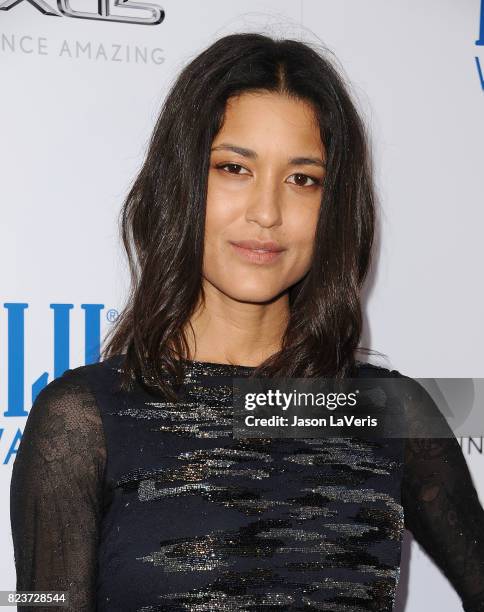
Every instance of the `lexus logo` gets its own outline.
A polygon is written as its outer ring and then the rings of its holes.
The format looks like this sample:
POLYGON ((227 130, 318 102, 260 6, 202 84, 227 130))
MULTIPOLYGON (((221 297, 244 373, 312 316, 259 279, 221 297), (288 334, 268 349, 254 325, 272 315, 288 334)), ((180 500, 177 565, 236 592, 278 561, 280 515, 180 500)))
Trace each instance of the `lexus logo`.
POLYGON ((161 23, 164 19, 166 13, 157 5, 152 3, 140 2, 133 0, 97 0, 97 12, 89 12, 74 10, 70 5, 70 0, 58 0, 56 9, 44 0, 4 0, 0 2, 0 10, 10 10, 23 2, 28 2, 42 13, 48 16, 59 17, 63 16, 75 18, 104 21, 121 22, 135 24, 156 25, 161 23), (132 10, 133 14, 129 16, 112 14, 111 9, 117 7, 132 10), (140 11, 150 14, 148 16, 140 16, 140 11))

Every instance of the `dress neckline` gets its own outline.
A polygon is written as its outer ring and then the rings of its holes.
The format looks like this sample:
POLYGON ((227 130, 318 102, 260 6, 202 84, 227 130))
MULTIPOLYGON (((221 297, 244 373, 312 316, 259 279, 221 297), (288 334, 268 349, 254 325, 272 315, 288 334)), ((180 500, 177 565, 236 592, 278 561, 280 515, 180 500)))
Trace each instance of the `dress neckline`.
POLYGON ((255 366, 251 366, 238 364, 222 363, 216 362, 195 360, 182 358, 180 360, 187 368, 203 371, 203 370, 208 371, 232 372, 237 371, 251 371, 255 370, 255 366))

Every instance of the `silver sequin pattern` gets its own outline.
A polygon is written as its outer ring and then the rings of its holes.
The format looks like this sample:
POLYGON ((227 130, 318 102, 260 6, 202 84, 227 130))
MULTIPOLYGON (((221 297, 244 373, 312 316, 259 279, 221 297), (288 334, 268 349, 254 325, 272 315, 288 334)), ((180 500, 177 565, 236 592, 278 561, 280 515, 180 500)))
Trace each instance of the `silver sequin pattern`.
POLYGON ((147 429, 150 439, 159 440, 160 464, 148 468, 128 470, 117 479, 116 486, 131 503, 137 503, 141 511, 149 504, 158 504, 161 513, 168 507, 171 519, 169 529, 156 548, 136 558, 138 564, 150 564, 170 585, 170 576, 186 577, 187 588, 171 588, 158 594, 159 603, 139 608, 139 612, 153 612, 157 610, 187 610, 193 612, 274 610, 329 610, 333 612, 392 611, 399 574, 400 549, 404 523, 403 510, 399 499, 402 456, 396 440, 366 440, 354 438, 293 439, 234 439, 232 433, 232 377, 245 375, 246 369, 234 366, 187 362, 183 401, 173 403, 154 399, 120 408, 116 418, 147 429))

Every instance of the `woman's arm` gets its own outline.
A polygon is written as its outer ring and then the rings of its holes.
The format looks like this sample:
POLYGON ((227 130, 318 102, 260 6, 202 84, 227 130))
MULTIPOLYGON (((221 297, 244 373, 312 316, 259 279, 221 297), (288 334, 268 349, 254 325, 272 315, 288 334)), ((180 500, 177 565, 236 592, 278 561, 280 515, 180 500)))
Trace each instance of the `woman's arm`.
MULTIPOLYGON (((37 397, 30 411, 13 467, 10 491, 10 513, 17 579, 16 590, 69 591, 70 603, 66 610, 91 612, 96 609, 97 548, 102 507, 103 482, 106 453, 102 422, 95 400, 79 369, 68 371, 45 387, 37 397)), ((18 611, 60 609, 49 607, 43 608, 19 605, 18 611)))
POLYGON ((465 612, 484 612, 484 511, 481 505, 466 462, 459 444, 443 415, 425 390, 414 381, 416 392, 406 399, 407 414, 410 421, 410 432, 405 444, 405 461, 402 485, 402 500, 405 516, 405 527, 410 530, 417 541, 442 570, 461 598, 465 612), (430 426, 434 429, 437 425, 441 432, 446 432, 450 437, 412 437, 412 433, 420 433, 430 426))

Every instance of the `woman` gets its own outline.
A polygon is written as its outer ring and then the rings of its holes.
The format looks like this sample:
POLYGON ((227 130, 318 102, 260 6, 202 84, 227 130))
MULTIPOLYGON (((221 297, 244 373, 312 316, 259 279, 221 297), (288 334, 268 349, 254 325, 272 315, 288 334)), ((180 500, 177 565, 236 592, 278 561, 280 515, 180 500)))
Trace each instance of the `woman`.
POLYGON ((355 438, 295 439, 233 439, 231 426, 233 378, 247 376, 325 377, 368 376, 389 377, 401 374, 356 360, 362 324, 359 293, 369 266, 374 226, 374 197, 363 126, 340 77, 327 59, 303 43, 255 34, 235 34, 218 40, 186 66, 168 94, 152 136, 145 163, 123 207, 122 230, 133 276, 132 293, 99 363, 71 369, 41 391, 31 409, 13 469, 11 489, 11 516, 18 590, 68 590, 70 610, 379 610, 392 610, 398 578, 403 527, 410 529, 454 585, 467 612, 484 611, 484 514, 456 438, 366 441, 355 438))

